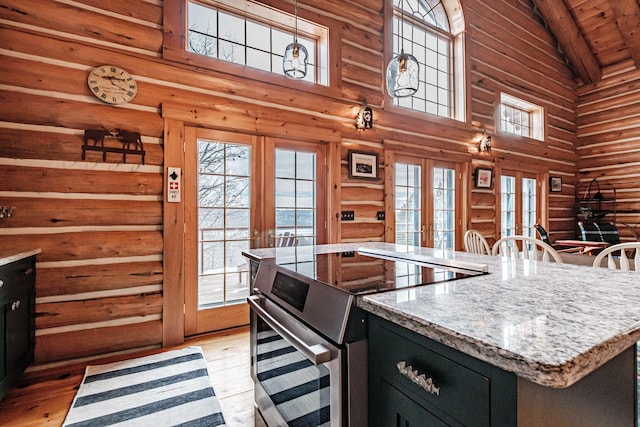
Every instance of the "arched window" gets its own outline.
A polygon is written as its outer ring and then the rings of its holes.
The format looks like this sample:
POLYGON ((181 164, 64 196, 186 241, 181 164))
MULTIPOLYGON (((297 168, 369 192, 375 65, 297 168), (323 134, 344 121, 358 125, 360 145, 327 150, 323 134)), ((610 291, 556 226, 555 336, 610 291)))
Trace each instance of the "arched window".
POLYGON ((463 23, 460 15, 452 17, 448 11, 454 11, 457 15, 461 13, 456 1, 456 8, 446 7, 442 0, 392 0, 393 8, 392 44, 393 52, 391 57, 400 53, 401 48, 415 57, 420 65, 419 89, 412 97, 393 98, 393 105, 443 117, 464 120, 464 105, 463 58, 461 43, 455 43, 462 33, 461 28, 453 28, 452 22, 463 23))

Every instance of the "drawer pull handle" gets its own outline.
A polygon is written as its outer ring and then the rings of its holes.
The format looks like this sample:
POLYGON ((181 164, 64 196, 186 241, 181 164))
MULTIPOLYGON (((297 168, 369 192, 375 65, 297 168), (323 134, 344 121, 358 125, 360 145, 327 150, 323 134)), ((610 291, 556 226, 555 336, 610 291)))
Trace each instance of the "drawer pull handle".
POLYGON ((34 269, 31 267, 30 267, 26 270, 25 271, 25 276, 30 276, 32 273, 33 275, 34 269))
POLYGON ((0 286, 1 288, 4 284, 4 281, 2 280, 0 280, 0 286))
POLYGON ((11 306, 11 310, 14 311, 20 308, 21 302, 22 301, 18 300, 14 302, 13 302, 11 306))
POLYGON ((425 373, 421 373, 416 369, 414 369, 411 365, 407 365, 405 361, 399 361, 396 365, 400 374, 401 374, 428 392, 435 395, 440 395, 440 387, 435 385, 432 378, 427 377, 425 373))

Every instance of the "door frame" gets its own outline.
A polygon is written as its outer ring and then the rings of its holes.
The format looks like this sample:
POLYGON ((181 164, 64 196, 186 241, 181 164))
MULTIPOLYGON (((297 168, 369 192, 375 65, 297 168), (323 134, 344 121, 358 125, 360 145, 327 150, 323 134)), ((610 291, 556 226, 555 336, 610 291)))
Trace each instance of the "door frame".
POLYGON ((225 109, 224 114, 219 110, 227 105, 228 100, 220 96, 220 104, 214 109, 201 105, 197 108, 192 105, 167 102, 161 105, 161 115, 164 122, 163 140, 164 152, 164 165, 159 171, 163 182, 162 191, 158 196, 163 206, 163 287, 162 346, 181 345, 185 340, 185 300, 184 253, 185 215, 184 202, 168 202, 166 195, 169 180, 168 167, 181 168, 181 182, 185 177, 185 125, 190 126, 267 136, 322 142, 327 144, 327 209, 331 211, 327 216, 328 238, 330 242, 340 242, 341 226, 339 217, 341 194, 341 159, 342 133, 334 128, 323 127, 316 122, 317 117, 308 114, 303 110, 287 111, 291 119, 283 124, 281 116, 247 117, 245 109, 225 109), (312 132, 309 124, 313 125, 312 132))
MULTIPOLYGON (((432 194, 433 178, 432 172, 434 167, 445 167, 455 170, 456 178, 456 188, 455 207, 456 217, 455 250, 462 250, 463 233, 466 222, 467 212, 463 210, 468 190, 464 184, 463 176, 467 173, 468 167, 457 159, 450 160, 436 156, 430 157, 422 157, 412 153, 408 155, 401 155, 388 151, 385 157, 385 186, 387 190, 387 199, 385 203, 385 217, 387 221, 385 233, 385 241, 395 243, 395 163, 402 163, 416 164, 421 166, 422 170, 421 184, 423 193, 421 198, 423 206, 421 206, 421 220, 423 224, 433 226, 432 194)), ((433 247, 433 229, 431 228, 426 239, 422 237, 421 242, 426 247, 433 247)))
POLYGON ((516 234, 522 234, 522 178, 535 178, 536 182, 536 212, 537 222, 548 228, 548 202, 547 189, 548 173, 524 170, 518 170, 508 167, 502 167, 497 170, 497 175, 495 181, 496 215, 496 232, 497 240, 506 236, 502 236, 502 214, 501 197, 502 187, 501 180, 502 176, 514 176, 516 180, 516 205, 515 209, 516 217, 516 234))

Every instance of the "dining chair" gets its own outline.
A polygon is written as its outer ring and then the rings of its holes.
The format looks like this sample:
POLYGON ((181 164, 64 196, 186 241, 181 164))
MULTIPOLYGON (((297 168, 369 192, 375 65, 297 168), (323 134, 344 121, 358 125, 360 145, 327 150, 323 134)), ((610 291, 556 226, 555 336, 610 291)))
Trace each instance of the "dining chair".
POLYGON ((470 253, 477 254, 484 254, 491 255, 491 249, 487 241, 480 232, 476 230, 470 229, 465 232, 464 237, 464 247, 465 251, 470 253))
POLYGON ((539 237, 543 242, 549 245, 555 249, 559 253, 564 252, 571 253, 575 252, 579 252, 583 249, 580 247, 558 247, 561 245, 556 244, 552 244, 549 238, 549 235, 547 231, 540 223, 536 223, 534 226, 539 237))
POLYGON ((622 243, 610 246, 602 250, 596 257, 593 263, 593 267, 601 267, 602 262, 606 257, 607 263, 606 267, 610 269, 619 269, 625 271, 631 271, 632 261, 633 263, 633 270, 640 272, 640 242, 629 242, 627 243, 622 243), (627 254, 626 250, 635 250, 635 255, 630 259, 627 254))
POLYGON ((516 235, 502 238, 495 243, 492 249, 492 254, 516 259, 518 258, 548 261, 552 259, 557 263, 564 263, 558 252, 552 247, 541 240, 526 236, 516 235), (521 250, 518 245, 518 244, 521 244, 521 250))

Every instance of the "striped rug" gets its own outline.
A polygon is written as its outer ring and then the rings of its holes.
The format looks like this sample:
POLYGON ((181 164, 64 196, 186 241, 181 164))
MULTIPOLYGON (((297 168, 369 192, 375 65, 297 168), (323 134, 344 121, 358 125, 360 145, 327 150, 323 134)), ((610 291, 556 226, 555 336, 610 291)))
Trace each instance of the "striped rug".
POLYGON ((129 360, 96 366, 87 366, 83 380, 62 427, 101 426, 225 426, 225 421, 208 375, 207 366, 201 347, 193 346, 181 349, 129 360))

